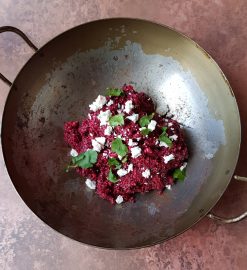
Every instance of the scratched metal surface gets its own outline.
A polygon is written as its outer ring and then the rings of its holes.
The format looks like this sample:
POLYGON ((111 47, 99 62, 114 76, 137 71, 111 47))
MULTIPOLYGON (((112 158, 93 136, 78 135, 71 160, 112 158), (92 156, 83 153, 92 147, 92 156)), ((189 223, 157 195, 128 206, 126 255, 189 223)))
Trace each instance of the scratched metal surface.
MULTIPOLYGON (((0 185, 1 199, 0 203, 1 209, 1 243, 0 264, 2 269, 115 269, 114 265, 117 264, 119 269, 160 269, 164 268, 171 269, 216 269, 220 266, 225 269, 245 269, 247 264, 245 254, 246 236, 245 232, 246 222, 228 226, 222 226, 209 220, 205 219, 184 234, 164 244, 149 248, 133 251, 106 251, 87 247, 59 235, 42 224, 23 203, 12 186, 1 158, 1 178, 0 185)), ((48 4, 43 4, 38 1, 1 1, 0 14, 0 21, 2 25, 12 24, 18 26, 31 36, 40 46, 57 34, 73 26, 92 19, 113 16, 128 16, 149 18, 173 26, 194 38, 215 57, 229 77, 238 101, 242 118, 246 118, 246 78, 245 74, 246 66, 244 47, 246 34, 246 17, 245 1, 238 1, 237 5, 230 1, 217 1, 209 3, 205 1, 182 1, 169 2, 158 1, 154 6, 149 0, 144 3, 121 1, 110 1, 90 3, 83 1, 53 1, 48 4), (69 12, 74 15, 68 17, 69 12), (45 27, 49 21, 49 28, 45 27)), ((1 37, 0 63, 1 71, 13 79, 18 71, 32 53, 27 48, 19 39, 10 34, 6 34, 1 37)), ((246 184, 233 181, 214 211, 226 215, 233 215, 246 209, 246 184)), ((246 175, 245 157, 247 147, 244 142, 241 149, 241 155, 237 173, 246 175)), ((0 101, 2 110, 8 87, 1 83, 1 92, 0 101)), ((246 136, 246 125, 243 121, 243 143, 246 136)))

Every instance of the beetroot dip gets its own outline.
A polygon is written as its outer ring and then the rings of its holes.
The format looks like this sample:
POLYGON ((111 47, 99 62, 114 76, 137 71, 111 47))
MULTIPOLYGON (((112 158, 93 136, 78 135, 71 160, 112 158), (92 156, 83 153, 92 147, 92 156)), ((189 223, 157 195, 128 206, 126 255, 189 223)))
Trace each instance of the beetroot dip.
POLYGON ((71 155, 74 157, 91 149, 96 150, 97 154, 97 160, 91 168, 83 168, 77 167, 76 170, 82 177, 86 179, 86 185, 97 193, 100 197, 109 201, 113 204, 131 201, 134 202, 136 193, 145 193, 153 190, 157 190, 161 193, 165 188, 170 189, 172 185, 177 181, 174 178, 174 171, 178 170, 183 173, 187 164, 188 152, 185 142, 183 132, 178 122, 170 118, 162 116, 155 112, 155 106, 151 98, 144 93, 135 91, 131 85, 123 85, 121 96, 100 96, 90 107, 88 118, 81 122, 73 121, 65 123, 64 128, 64 138, 66 143, 72 148, 71 155), (117 153, 113 152, 111 147, 112 143, 117 138, 121 139, 123 144, 127 146, 128 151, 125 157, 121 157, 117 153), (122 114, 125 123, 111 128, 108 117, 103 118, 107 114, 111 116, 122 114), (145 127, 140 127, 140 118, 151 114, 149 124, 145 127), (121 167, 116 168, 110 166, 108 160, 114 157, 119 163, 121 167), (159 139, 162 132, 173 143, 169 146, 159 139), (117 180, 114 183, 109 180, 110 169, 117 180), (143 129, 149 129, 149 135, 142 134, 143 129))

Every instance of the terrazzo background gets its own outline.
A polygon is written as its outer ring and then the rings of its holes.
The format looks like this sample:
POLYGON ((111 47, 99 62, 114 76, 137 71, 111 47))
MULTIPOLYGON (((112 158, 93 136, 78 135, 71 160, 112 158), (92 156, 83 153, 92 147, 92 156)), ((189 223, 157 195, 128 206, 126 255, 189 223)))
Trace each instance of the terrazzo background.
MULTIPOLYGON (((247 269, 247 237, 246 230, 247 220, 231 225, 222 225, 205 218, 191 229, 178 237, 166 243, 149 248, 129 251, 108 251, 85 246, 60 235, 41 222, 24 204, 15 190, 7 174, 3 159, 1 154, 0 161, 0 269, 40 270, 91 269, 99 270, 149 269, 153 270, 162 269, 247 269)), ((240 159, 235 173, 247 176, 247 168, 246 164, 247 156, 247 110, 247 56, 246 52, 247 34, 247 2, 243 0, 189 0, 133 0, 91 0, 53 0, 49 1, 29 0, 0 0, 0 26, 7 25, 16 26, 25 32, 35 44, 39 47, 58 34, 72 27, 91 20, 110 17, 134 17, 147 19, 171 26, 191 37, 210 53, 220 65, 231 83, 239 105, 242 122, 242 143, 240 159)), ((12 81, 17 73, 30 56, 32 52, 20 38, 10 33, 0 34, 0 70, 12 81)), ((229 216, 236 215, 247 209, 247 183, 237 182, 233 180, 222 198, 213 211, 219 214, 229 216)), ((0 81, 0 114, 2 115, 4 103, 9 89, 4 83, 0 81)))

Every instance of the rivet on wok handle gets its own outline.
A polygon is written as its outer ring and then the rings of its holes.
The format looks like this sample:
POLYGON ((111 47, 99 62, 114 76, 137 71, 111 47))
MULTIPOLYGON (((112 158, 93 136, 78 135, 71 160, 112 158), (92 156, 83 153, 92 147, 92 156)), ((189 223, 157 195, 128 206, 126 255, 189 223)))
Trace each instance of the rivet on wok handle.
MULTIPOLYGON (((247 217, 247 212, 245 212, 240 215, 232 218, 226 218, 220 217, 211 213, 210 213, 206 216, 209 217, 211 219, 216 220, 220 222, 225 224, 234 223, 242 220, 247 217)), ((245 177, 234 175, 234 179, 242 181, 247 181, 247 177, 245 177)))
MULTIPOLYGON (((10 26, 2 26, 4 27, 0 27, 0 33, 7 32, 12 32, 20 36, 29 46, 30 47, 35 51, 39 50, 38 49, 31 41, 22 31, 17 28, 10 26)), ((0 79, 10 86, 12 85, 12 82, 5 77, 1 72, 0 75, 0 79)))

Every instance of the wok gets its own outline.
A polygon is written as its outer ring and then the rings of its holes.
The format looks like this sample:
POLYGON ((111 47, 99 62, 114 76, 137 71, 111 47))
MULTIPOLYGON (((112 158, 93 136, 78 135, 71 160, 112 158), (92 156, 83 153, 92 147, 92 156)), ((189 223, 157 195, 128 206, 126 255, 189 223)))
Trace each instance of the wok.
MULTIPOLYGON (((16 189, 29 208, 44 222, 62 234, 84 243, 100 247, 121 249, 142 247, 162 242, 183 232, 208 213, 222 195, 231 179, 238 159, 240 143, 240 119, 237 105, 232 89, 223 73, 211 57, 192 40, 168 27, 143 20, 116 18, 96 21, 84 24, 60 34, 38 50, 32 42, 18 29, 11 27, 0 27, 0 32, 11 31, 20 35, 36 52, 20 71, 13 83, 1 74, 1 78, 11 86, 4 110, 2 125, 2 144, 4 157, 9 175, 16 189), (104 94, 105 89, 110 86, 121 87, 124 83, 133 84, 137 90, 147 92, 155 101, 159 112, 169 110, 184 128, 190 154, 186 180, 175 185, 171 191, 165 191, 161 196, 156 192, 138 195, 136 203, 130 203, 114 206, 100 198, 86 188, 83 180, 75 172, 66 173, 64 169, 69 160, 68 149, 63 140, 63 122, 86 118, 88 106, 98 94, 104 94)), ((232 222, 242 219, 246 213, 238 217, 224 222, 232 222)), ((218 218, 211 213, 211 218, 218 218)))

